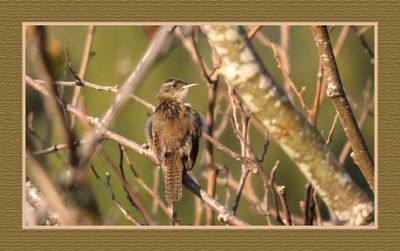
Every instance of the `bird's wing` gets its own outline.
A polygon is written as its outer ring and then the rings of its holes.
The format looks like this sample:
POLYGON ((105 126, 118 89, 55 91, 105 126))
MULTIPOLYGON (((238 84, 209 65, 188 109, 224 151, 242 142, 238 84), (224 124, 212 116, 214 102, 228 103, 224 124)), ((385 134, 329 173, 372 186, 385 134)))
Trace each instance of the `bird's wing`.
POLYGON ((195 163, 198 154, 199 148, 199 140, 201 136, 202 132, 201 128, 202 128, 201 124, 202 124, 200 115, 195 111, 191 109, 190 114, 192 118, 192 122, 189 124, 193 125, 189 128, 189 131, 187 137, 188 138, 187 142, 192 142, 189 144, 184 144, 184 148, 183 151, 187 153, 186 160, 184 161, 185 169, 189 172, 193 167, 195 163))

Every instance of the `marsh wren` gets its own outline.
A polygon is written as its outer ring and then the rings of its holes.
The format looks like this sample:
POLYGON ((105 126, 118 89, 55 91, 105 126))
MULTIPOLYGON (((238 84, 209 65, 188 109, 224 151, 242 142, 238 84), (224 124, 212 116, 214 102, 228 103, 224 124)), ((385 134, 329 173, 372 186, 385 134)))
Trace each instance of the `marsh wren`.
POLYGON ((155 153, 162 168, 165 182, 165 196, 168 202, 180 201, 182 197, 182 181, 183 173, 185 173, 193 168, 198 153, 199 145, 199 139, 201 136, 202 121, 199 114, 187 104, 184 101, 190 87, 198 84, 189 84, 177 79, 168 79, 163 82, 161 89, 156 97, 156 108, 154 113, 149 119, 146 126, 146 135, 148 143, 151 148, 155 153))

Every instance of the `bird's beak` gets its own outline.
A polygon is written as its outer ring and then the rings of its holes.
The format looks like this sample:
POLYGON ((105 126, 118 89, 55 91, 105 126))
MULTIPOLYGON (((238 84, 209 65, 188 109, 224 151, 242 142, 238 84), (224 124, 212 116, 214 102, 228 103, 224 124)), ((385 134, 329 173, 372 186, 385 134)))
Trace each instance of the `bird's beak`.
POLYGON ((194 84, 189 84, 182 87, 183 89, 187 89, 191 87, 199 85, 196 83, 192 83, 194 84))

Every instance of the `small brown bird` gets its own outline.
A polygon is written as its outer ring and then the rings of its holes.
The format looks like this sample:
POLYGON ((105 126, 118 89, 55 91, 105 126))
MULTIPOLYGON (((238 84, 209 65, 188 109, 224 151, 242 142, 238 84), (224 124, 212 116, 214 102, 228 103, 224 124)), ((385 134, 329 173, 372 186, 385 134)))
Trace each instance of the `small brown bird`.
POLYGON ((161 89, 156 97, 156 108, 154 114, 149 118, 146 128, 146 135, 148 143, 155 153, 163 170, 165 182, 165 194, 167 201, 172 202, 181 200, 182 196, 182 177, 184 172, 190 171, 193 167, 198 153, 199 143, 199 139, 202 133, 201 129, 202 121, 200 115, 187 104, 183 103, 189 88, 198 84, 189 84, 177 79, 168 79, 163 82, 161 89))

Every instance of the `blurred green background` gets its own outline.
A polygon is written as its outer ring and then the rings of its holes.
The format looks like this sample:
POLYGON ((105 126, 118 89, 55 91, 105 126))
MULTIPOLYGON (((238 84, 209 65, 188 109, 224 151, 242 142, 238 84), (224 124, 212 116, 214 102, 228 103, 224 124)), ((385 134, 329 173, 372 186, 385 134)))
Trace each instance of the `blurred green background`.
MULTIPOLYGON (((138 26, 96 26, 92 48, 94 54, 89 63, 84 80, 101 85, 120 85, 132 71, 140 60, 151 40, 148 27, 138 26)), ((201 74, 179 39, 175 37, 170 51, 151 68, 136 95, 152 103, 163 79, 172 77, 201 84, 190 91, 186 101, 205 116, 207 109, 207 85, 201 74)), ((317 77, 318 57, 310 26, 291 26, 288 52, 292 80, 300 90, 302 86, 306 88, 303 95, 307 104, 312 105, 317 77)), ((343 85, 353 101, 361 107, 364 107, 362 92, 368 80, 373 84, 370 93, 374 95, 374 67, 364 49, 354 30, 350 29, 337 62, 343 85)), ((47 26, 50 43, 48 50, 52 59, 52 68, 60 80, 73 81, 73 77, 65 70, 64 53, 64 45, 68 48, 70 59, 75 70, 79 70, 87 30, 87 26, 47 26)), ((276 184, 285 185, 290 209, 293 214, 302 215, 298 204, 304 197, 306 180, 291 160, 286 156, 275 142, 271 140, 263 167, 269 173, 276 160, 281 160, 276 176, 276 184)), ((51 138, 46 146, 27 135, 28 150, 38 150, 50 145, 62 143, 46 117, 40 95, 27 85, 26 90, 26 115, 33 111, 34 116, 33 125, 38 134, 45 138, 51 138)), ((141 144, 145 143, 144 126, 149 114, 147 109, 131 100, 110 129, 141 144)), ((131 225, 112 202, 111 196, 91 172, 89 176, 103 223, 111 225, 131 225)), ((119 201, 137 220, 142 221, 141 217, 128 201, 117 177, 97 154, 90 160, 103 180, 107 171, 111 176, 111 184, 119 201)), ((113 100, 114 94, 83 88, 82 93, 85 97, 88 115, 97 117, 102 116, 113 100)), ((284 82, 281 71, 274 60, 272 50, 259 42, 257 38, 253 38, 252 42, 267 68, 279 84, 284 82)), ((182 225, 193 224, 195 210, 194 195, 185 189, 183 199, 175 206, 182 225)), ((242 196, 237 215, 252 225, 266 225, 266 217, 257 213, 256 206, 242 196)), ((154 166, 151 161, 129 150, 129 155, 137 173, 152 188, 154 166)), ((330 101, 326 98, 320 109, 317 126, 320 131, 329 132, 335 113, 330 101)), ((67 167, 55 154, 50 154, 41 159, 49 169, 45 169, 56 183, 67 167)), ((239 180, 241 169, 239 164, 222 152, 215 150, 215 163, 227 166, 235 180, 239 180)), ((204 144, 203 140, 195 168, 190 172, 204 189, 208 185, 202 174, 208 169, 202 159, 204 144)), ((374 151, 374 116, 369 116, 362 132, 372 156, 374 151)), ((333 152, 339 155, 346 141, 344 132, 338 122, 330 147, 333 152)), ((240 152, 240 146, 232 131, 232 127, 228 125, 220 140, 224 144, 236 152, 240 152)), ((367 184, 349 157, 345 167, 360 186, 372 197, 367 184)), ((252 148, 256 153, 261 153, 264 143, 262 134, 252 126, 250 132, 250 140, 252 148)), ((131 172, 126 168, 127 179, 139 192, 144 199, 146 206, 151 210, 152 198, 135 180, 131 172)), ((259 31, 276 43, 280 44, 280 26, 265 26, 259 31)), ((117 165, 119 160, 119 149, 116 143, 104 140, 102 144, 117 165)), ((200 34, 198 44, 201 55, 211 65, 210 48, 204 36, 200 34)), ((262 178, 257 175, 250 175, 256 192, 261 199, 263 195, 262 178)), ((26 66, 26 74, 35 79, 34 62, 30 59, 28 47, 26 66)), ((370 27, 364 35, 369 48, 374 49, 374 28, 370 27)), ((227 193, 224 185, 217 185, 217 200, 224 205, 227 193)), ((155 218, 158 225, 169 225, 169 218, 159 209, 155 218)), ((334 45, 342 29, 341 25, 337 26, 330 32, 331 40, 334 45)), ((227 103, 223 100, 216 122, 217 128, 227 103)), ((70 102, 73 88, 64 88, 65 99, 70 102)), ((221 78, 218 92, 223 92, 227 90, 225 82, 221 78)), ((164 199, 163 179, 160 178, 159 195, 164 199)), ((77 133, 81 139, 84 131, 78 122, 77 133)), ((235 190, 230 190, 229 208, 234 198, 235 190)), ((353 107, 354 115, 359 118, 361 110, 353 107)), ((326 209, 322 206, 324 219, 328 217, 326 209)), ((205 211, 201 222, 205 224, 205 211)), ((220 177, 224 177, 225 173, 220 173, 220 177)))

